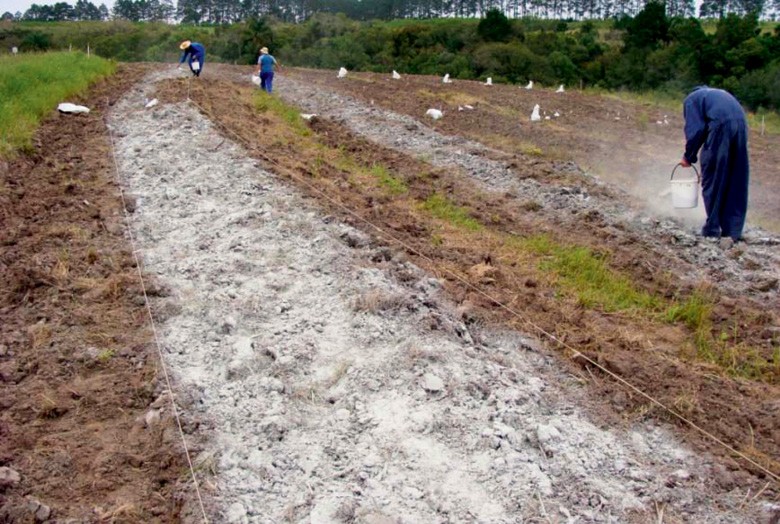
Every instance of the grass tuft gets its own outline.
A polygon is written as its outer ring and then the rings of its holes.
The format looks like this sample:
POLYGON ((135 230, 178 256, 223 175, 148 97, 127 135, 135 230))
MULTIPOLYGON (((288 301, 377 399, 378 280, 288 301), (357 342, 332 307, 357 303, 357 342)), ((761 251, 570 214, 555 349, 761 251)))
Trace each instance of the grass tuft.
POLYGON ((100 353, 97 357, 97 358, 101 363, 105 363, 111 360, 115 355, 115 350, 111 349, 107 349, 100 352, 100 353))
POLYGON ((407 192, 408 188, 404 181, 399 178, 392 175, 385 166, 379 164, 375 164, 371 167, 370 171, 373 176, 378 179, 380 185, 386 189, 392 195, 400 195, 407 192))
POLYGON ((666 311, 663 318, 668 322, 682 322, 693 331, 698 333, 703 330, 708 332, 711 328, 711 323, 710 318, 713 306, 711 297, 698 290, 682 302, 672 304, 666 311))
POLYGON ((587 308, 599 308, 608 312, 635 310, 640 311, 653 311, 659 308, 660 300, 646 292, 637 289, 629 278, 610 268, 608 264, 607 255, 596 253, 587 247, 561 245, 554 241, 548 235, 537 235, 529 238, 518 240, 520 248, 543 257, 540 268, 554 273, 558 279, 558 284, 575 295, 580 305, 587 308))
POLYGON ((434 193, 422 204, 422 208, 429 212, 435 217, 445 221, 457 227, 461 227, 471 231, 478 231, 482 229, 482 224, 478 221, 469 215, 467 209, 456 205, 445 196, 438 193, 434 193))
POLYGON ((300 111, 296 108, 286 104, 278 98, 263 91, 258 91, 255 95, 254 99, 255 107, 259 112, 271 112, 277 115, 283 120, 300 136, 311 136, 311 130, 300 115, 300 111))

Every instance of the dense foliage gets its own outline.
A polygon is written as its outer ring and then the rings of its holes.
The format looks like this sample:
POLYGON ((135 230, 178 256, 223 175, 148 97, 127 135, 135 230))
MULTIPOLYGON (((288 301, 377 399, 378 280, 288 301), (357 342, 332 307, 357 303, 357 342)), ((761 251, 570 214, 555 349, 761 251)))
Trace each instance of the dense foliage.
MULTIPOLYGON (((572 20, 617 18, 623 16, 633 16, 643 9, 648 0, 376 0, 178 0, 175 7, 172 0, 117 0, 111 14, 113 18, 134 21, 175 21, 196 24, 219 24, 232 23, 267 16, 288 22, 301 22, 318 13, 343 14, 354 20, 379 20, 483 17, 493 9, 512 18, 528 17, 572 20)), ((2 19, 49 21, 64 21, 107 20, 110 14, 104 4, 96 6, 89 0, 78 0, 74 7, 63 1, 52 5, 33 4, 26 13, 3 13, 2 19)), ((703 0, 698 14, 703 17, 723 17, 728 13, 742 15, 753 13, 765 19, 773 19, 780 13, 780 0, 703 0)), ((667 15, 687 17, 695 15, 695 0, 663 0, 667 15)))
POLYGON ((168 61, 176 59, 178 42, 187 38, 205 43, 210 60, 252 64, 261 45, 267 45, 278 59, 292 65, 337 69, 342 66, 352 70, 443 75, 448 72, 453 78, 474 79, 492 76, 495 82, 525 82, 531 79, 539 83, 593 86, 609 89, 662 90, 678 95, 692 86, 703 83, 731 90, 748 108, 780 108, 780 28, 764 32, 756 14, 729 14, 705 27, 698 19, 667 16, 668 5, 651 2, 633 17, 624 16, 608 22, 572 22, 534 18, 510 19, 496 9, 481 19, 398 20, 361 22, 342 15, 318 14, 299 24, 284 23, 274 18, 253 18, 233 25, 197 26, 121 22, 53 24, 49 23, 0 23, 0 46, 19 45, 23 50, 90 46, 97 54, 125 61, 139 60, 168 61))

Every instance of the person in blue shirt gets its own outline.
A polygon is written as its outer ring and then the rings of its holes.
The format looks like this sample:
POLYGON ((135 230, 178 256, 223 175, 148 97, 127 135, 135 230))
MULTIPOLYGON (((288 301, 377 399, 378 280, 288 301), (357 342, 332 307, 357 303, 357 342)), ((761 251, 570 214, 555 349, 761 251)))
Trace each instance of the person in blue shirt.
POLYGON ((707 218, 702 230, 703 237, 730 238, 729 245, 741 239, 748 205, 749 164, 747 144, 748 140, 748 130, 744 110, 736 99, 728 92, 703 86, 695 88, 684 100, 684 110, 686 147, 680 164, 687 168, 697 161, 697 154, 701 148, 702 192, 707 218))
POLYGON ((187 40, 180 44, 180 48, 183 52, 179 62, 179 67, 187 60, 191 71, 197 78, 202 71, 205 60, 205 49, 203 45, 199 43, 187 40))
POLYGON ((260 88, 264 90, 268 93, 272 93, 272 87, 274 75, 274 66, 278 67, 281 71, 281 66, 272 55, 270 55, 267 47, 260 48, 260 55, 257 64, 257 72, 260 78, 260 88))

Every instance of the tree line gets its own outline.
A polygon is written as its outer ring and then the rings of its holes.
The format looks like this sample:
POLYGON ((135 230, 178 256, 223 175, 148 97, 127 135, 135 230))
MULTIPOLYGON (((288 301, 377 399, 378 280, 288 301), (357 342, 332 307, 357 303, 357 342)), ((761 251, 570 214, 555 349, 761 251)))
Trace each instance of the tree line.
MULTIPOLYGON (((286 22, 303 22, 318 13, 342 13, 354 20, 373 20, 454 18, 471 18, 482 17, 492 10, 497 10, 511 18, 529 17, 573 20, 618 18, 637 15, 644 7, 647 0, 370 0, 179 0, 175 6, 171 0, 117 0, 111 13, 104 4, 97 6, 89 0, 77 0, 75 6, 61 1, 51 5, 34 4, 24 13, 4 13, 1 18, 9 20, 70 21, 121 19, 131 21, 174 21, 190 24, 220 24, 233 23, 269 15, 286 22)), ((752 13, 764 19, 775 19, 780 13, 780 0, 704 0, 697 15, 706 18, 722 18, 730 14, 746 15, 752 13)), ((665 0, 666 15, 673 17, 695 17, 695 0, 665 0)))
POLYGON ((157 23, 133 23, 125 21, 36 24, 20 23, 0 24, 0 49, 18 46, 24 51, 90 46, 96 54, 123 61, 176 61, 179 42, 188 38, 205 44, 210 60, 252 65, 261 46, 267 46, 278 59, 293 66, 387 72, 394 69, 402 73, 441 75, 448 73, 454 78, 471 79, 493 78, 494 82, 524 83, 530 80, 547 85, 590 86, 608 89, 659 90, 678 96, 698 83, 724 88, 735 94, 748 108, 780 110, 780 26, 761 25, 757 14, 727 14, 716 22, 705 22, 691 17, 669 16, 668 5, 650 2, 634 16, 625 15, 608 21, 572 21, 536 18, 512 19, 496 8, 479 19, 445 18, 426 20, 358 21, 341 14, 317 13, 301 23, 286 23, 274 17, 251 18, 238 23, 213 26, 157 23))

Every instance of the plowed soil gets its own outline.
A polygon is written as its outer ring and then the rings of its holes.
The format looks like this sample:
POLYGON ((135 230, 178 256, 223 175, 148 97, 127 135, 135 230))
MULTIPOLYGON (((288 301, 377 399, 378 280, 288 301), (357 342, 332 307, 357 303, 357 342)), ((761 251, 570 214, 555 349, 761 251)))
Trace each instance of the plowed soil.
POLYGON ((147 72, 146 66, 121 67, 117 75, 97 85, 78 101, 92 108, 88 115, 54 115, 46 120, 35 137, 34 151, 0 166, 0 361, 0 463, 20 474, 20 482, 0 486, 0 522, 37 522, 50 510, 48 518, 58 522, 177 522, 181 505, 176 485, 185 470, 180 438, 165 408, 158 423, 145 424, 144 416, 161 391, 158 382, 159 359, 152 340, 135 262, 124 230, 104 114, 128 86, 147 72))

